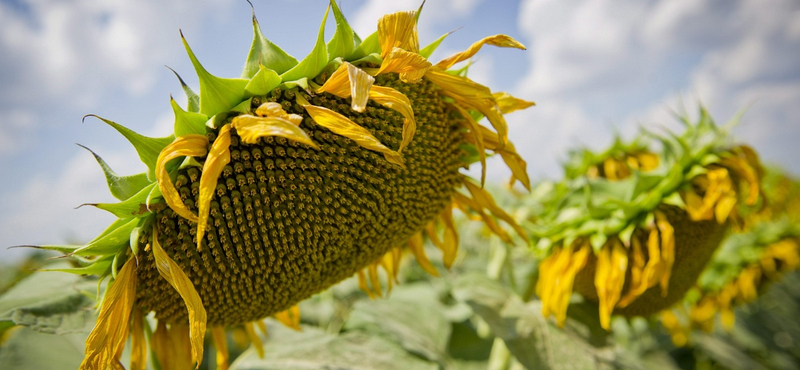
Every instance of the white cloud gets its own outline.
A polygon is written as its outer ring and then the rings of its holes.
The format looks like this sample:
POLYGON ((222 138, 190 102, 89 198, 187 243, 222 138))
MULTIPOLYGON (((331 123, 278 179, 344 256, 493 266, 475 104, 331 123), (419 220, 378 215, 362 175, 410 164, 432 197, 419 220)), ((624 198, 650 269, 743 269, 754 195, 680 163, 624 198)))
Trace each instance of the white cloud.
MULTIPOLYGON (((528 125, 540 126, 537 135, 550 135, 551 140, 532 139, 543 146, 519 149, 534 173, 540 165, 553 177, 551 158, 541 158, 543 153, 564 152, 575 145, 557 135, 569 135, 592 146, 602 146, 610 143, 610 135, 597 135, 612 124, 624 133, 640 124, 671 125, 673 119, 666 113, 687 95, 706 104, 718 121, 726 121, 742 108, 752 104, 738 133, 771 160, 800 172, 800 165, 789 158, 800 158, 800 147, 791 143, 800 140, 800 67, 800 31, 796 25, 800 15, 800 4, 789 0, 757 1, 680 0, 643 2, 631 0, 526 0, 521 7, 519 24, 528 38, 524 42, 531 47, 531 68, 517 93, 537 101, 538 106, 523 114, 534 120, 528 125)), ((690 112, 695 101, 687 101, 690 112)))
POLYGON ((19 109, 15 109, 7 112, 0 112, 0 127, 2 127, 2 135, 0 135, 0 158, 7 154, 12 153, 29 142, 29 136, 37 124, 37 119, 35 113, 28 111, 19 109))
POLYGON ((176 36, 178 27, 191 27, 204 16, 225 11, 220 5, 229 0, 214 0, 190 2, 149 0, 126 1, 78 0, 73 1, 37 0, 15 7, 7 3, 0 3, 0 50, 5 57, 0 62, 2 85, 0 89, 0 102, 17 105, 39 99, 69 96, 70 101, 80 101, 89 104, 98 96, 115 87, 122 87, 127 93, 142 94, 155 82, 157 67, 175 58, 182 51, 176 36))

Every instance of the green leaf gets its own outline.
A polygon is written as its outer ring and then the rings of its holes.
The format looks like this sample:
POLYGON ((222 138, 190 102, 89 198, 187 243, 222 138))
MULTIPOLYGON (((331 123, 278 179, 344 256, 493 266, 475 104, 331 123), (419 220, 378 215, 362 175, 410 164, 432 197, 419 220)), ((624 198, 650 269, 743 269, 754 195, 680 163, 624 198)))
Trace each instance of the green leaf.
POLYGON ((265 67, 264 65, 259 65, 259 70, 252 78, 245 87, 246 95, 247 96, 266 95, 281 84, 282 80, 276 71, 265 67))
POLYGON ((593 347, 571 333, 556 327, 542 316, 540 301, 524 303, 515 295, 488 277, 476 274, 461 277, 453 283, 453 294, 455 298, 470 305, 475 313, 487 323, 495 335, 502 339, 515 358, 525 367, 531 369, 598 369, 593 347))
POLYGON ((421 55, 426 58, 429 58, 432 54, 438 47, 445 38, 454 32, 455 31, 451 31, 441 36, 436 40, 431 43, 420 50, 420 55, 421 55))
MULTIPOLYGON (((0 322, 10 322, 16 325, 23 325, 40 332, 55 334, 78 333, 89 333, 94 323, 92 312, 89 308, 96 302, 91 298, 94 294, 96 282, 73 275, 51 272, 36 272, 20 282, 0 297, 0 322)), ((69 268, 70 264, 62 263, 51 266, 51 268, 69 268)))
POLYGON ((311 53, 307 56, 295 66, 281 75, 282 81, 291 81, 300 79, 305 77, 311 79, 317 76, 323 69, 329 61, 327 51, 327 47, 324 41, 324 36, 325 26, 328 14, 327 9, 319 30, 317 41, 311 53))
POLYGON ((410 352, 443 365, 446 363, 446 355, 448 340, 451 330, 451 325, 444 315, 444 306, 434 299, 435 293, 430 288, 430 284, 405 284, 396 287, 389 299, 356 302, 345 326, 346 331, 358 330, 391 339, 410 352), (428 296, 432 299, 422 299, 428 296))
POLYGON ((432 370, 439 369, 438 365, 423 360, 405 351, 399 346, 386 339, 358 332, 349 332, 335 337, 313 327, 304 326, 301 332, 291 330, 268 320, 268 330, 270 334, 264 344, 265 357, 260 359, 252 347, 241 354, 231 366, 229 370, 300 370, 317 369, 362 370, 382 369, 387 370, 402 370, 411 369, 432 370))
POLYGON ((371 54, 376 54, 380 55, 381 51, 377 31, 370 35, 359 44, 347 60, 358 60, 367 56, 371 54))
POLYGON ((188 55, 197 73, 200 85, 200 108, 199 112, 209 117, 221 112, 227 111, 241 102, 245 97, 245 86, 249 83, 247 79, 239 78, 233 79, 216 77, 205 70, 192 51, 182 33, 181 37, 188 55))
POLYGON ((162 149, 168 145, 174 140, 174 136, 170 136, 162 138, 153 138, 141 135, 126 127, 114 122, 93 114, 84 116, 83 120, 87 117, 93 117, 97 118, 111 126, 126 138, 134 147, 140 159, 148 168, 147 178, 153 182, 155 179, 155 168, 157 159, 162 149))
POLYGON ((116 256, 108 256, 94 262, 86 266, 80 267, 56 268, 50 268, 42 269, 39 271, 44 271, 63 272, 78 275, 101 275, 107 272, 111 272, 109 270, 115 257, 116 256))
POLYGON ((145 217, 151 213, 147 208, 147 199, 149 194, 156 185, 155 181, 141 190, 135 195, 122 202, 116 203, 90 203, 84 204, 99 208, 109 212, 122 219, 127 219, 132 217, 137 218, 145 217))
POLYGON ((178 73, 171 68, 167 67, 174 73, 179 80, 181 85, 184 92, 187 97, 188 102, 187 103, 187 111, 195 113, 199 112, 200 97, 190 88, 178 74, 178 73))
POLYGON ((127 176, 118 176, 107 164, 102 158, 87 147, 77 144, 91 153, 103 170, 109 189, 112 195, 119 200, 123 200, 133 196, 137 192, 149 184, 150 182, 147 178, 147 174, 143 173, 127 176))
POLYGON ((352 29, 337 5, 335 0, 331 0, 330 5, 333 11, 336 23, 336 30, 334 35, 327 45, 328 59, 332 60, 338 57, 345 58, 349 57, 353 52, 355 48, 355 35, 352 29))
POLYGON ((175 101, 171 96, 170 101, 175 116, 174 129, 174 136, 179 137, 191 134, 196 134, 205 135, 206 131, 205 122, 209 119, 206 115, 198 113, 184 111, 175 101))
POLYGON ((254 13, 252 19, 254 35, 253 40, 241 78, 252 78, 259 70, 259 65, 263 65, 279 74, 283 73, 290 69, 298 64, 297 60, 288 54, 279 47, 271 42, 263 35, 254 13))
POLYGON ((14 328, 0 350, 0 362, 5 369, 24 370, 63 369, 78 369, 84 357, 84 343, 86 336, 82 334, 57 335, 38 333, 27 328, 14 328))

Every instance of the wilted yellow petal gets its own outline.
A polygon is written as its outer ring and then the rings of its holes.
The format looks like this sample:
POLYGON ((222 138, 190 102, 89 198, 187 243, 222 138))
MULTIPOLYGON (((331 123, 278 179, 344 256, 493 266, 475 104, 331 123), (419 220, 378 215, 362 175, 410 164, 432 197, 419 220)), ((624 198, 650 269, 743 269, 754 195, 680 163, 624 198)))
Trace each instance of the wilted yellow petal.
POLYGON ((368 100, 370 90, 374 82, 374 78, 359 68, 347 62, 343 62, 340 66, 322 86, 315 91, 319 93, 327 92, 342 98, 352 97, 351 102, 352 109, 357 112, 364 112, 368 100))
POLYGON ((428 259, 425 253, 424 248, 421 232, 411 237, 408 242, 408 246, 409 248, 416 258, 421 268, 433 276, 439 277, 438 272, 428 259))
POLYGON ((433 68, 426 73, 425 78, 432 82, 446 92, 462 100, 467 99, 488 99, 494 103, 494 97, 489 88, 473 81, 466 77, 462 76, 453 75, 441 70, 433 68))
POLYGON ((216 365, 218 370, 227 370, 229 367, 229 354, 225 332, 224 327, 221 326, 211 327, 211 332, 215 348, 216 348, 216 365))
POLYGON ((416 121, 414 115, 413 109, 409 100, 404 94, 390 87, 378 86, 373 86, 369 93, 370 99, 383 106, 394 110, 400 113, 404 118, 404 123, 401 143, 397 152, 401 153, 404 148, 411 142, 416 131, 416 121))
POLYGON ((366 277, 365 273, 364 273, 363 269, 357 272, 358 280, 359 284, 359 288, 367 294, 370 299, 375 299, 375 297, 372 291, 367 284, 366 277))
POLYGON ((203 358, 203 341, 205 334, 207 317, 205 308, 193 284, 177 263, 174 262, 161 247, 158 241, 158 237, 157 228, 153 227, 153 241, 151 245, 159 274, 173 286, 185 302, 188 311, 190 338, 192 356, 199 368, 203 358))
POLYGON ((377 297, 382 297, 382 289, 380 279, 378 275, 377 267, 377 263, 371 263, 367 268, 373 291, 377 297))
POLYGON ((135 300, 137 281, 135 260, 129 259, 122 268, 104 296, 97 322, 86 340, 85 357, 78 369, 85 370, 103 370, 119 362, 118 353, 126 342, 129 334, 130 317, 135 300))
POLYGON ((385 56, 381 66, 375 74, 390 73, 398 73, 401 81, 412 84, 418 82, 432 66, 430 62, 424 57, 414 52, 411 52, 395 47, 389 54, 385 56))
POLYGON ((170 348, 166 355, 170 358, 171 368, 178 369, 190 369, 193 361, 192 350, 190 338, 190 328, 186 325, 171 324, 167 332, 168 342, 170 344, 170 348))
POLYGON ((443 263, 446 269, 450 269, 457 255, 459 244, 459 238, 457 230, 454 223, 452 212, 452 205, 446 208, 441 214, 440 217, 444 225, 444 234, 443 243, 444 247, 443 252, 443 263))
POLYGON ((644 278, 644 272, 646 264, 641 240, 636 233, 631 239, 631 247, 633 260, 630 267, 631 274, 630 285, 627 293, 619 301, 617 305, 619 307, 625 307, 633 301, 647 289, 647 282, 644 278))
POLYGON ((231 126, 236 129, 243 142, 247 144, 256 144, 259 138, 270 136, 278 136, 307 145, 316 149, 319 148, 311 139, 304 130, 285 118, 275 117, 260 117, 244 114, 233 118, 231 126))
POLYGON ((463 118, 462 122, 466 122, 466 126, 470 131, 475 141, 475 143, 482 169, 481 172, 481 180, 480 183, 482 188, 485 184, 486 170, 485 147, 482 133, 479 125, 465 109, 456 104, 452 104, 463 118))
POLYGON ((401 155, 385 146, 366 129, 360 126, 348 118, 327 108, 311 105, 298 94, 297 99, 298 103, 305 108, 307 112, 317 124, 328 129, 336 134, 346 137, 354 141, 359 145, 364 148, 382 153, 388 162, 399 165, 405 168, 404 162, 401 155))
POLYGON ((145 339, 145 335, 143 322, 144 316, 140 309, 135 308, 132 314, 131 343, 131 355, 130 370, 145 370, 147 362, 147 344, 145 339))
POLYGON ((191 134, 178 137, 161 151, 158 157, 155 171, 158 185, 164 199, 168 205, 174 212, 188 220, 194 222, 198 222, 198 217, 191 212, 182 201, 178 192, 171 180, 168 172, 166 168, 166 164, 173 159, 184 156, 203 156, 207 154, 208 139, 204 135, 191 134))
POLYGON ((714 209, 715 217, 719 224, 723 224, 728 218, 728 217, 733 210, 737 203, 736 194, 731 191, 730 193, 722 197, 718 201, 714 209))
POLYGON ((515 97, 505 92, 492 93, 499 109, 502 114, 507 114, 519 110, 525 109, 535 105, 535 103, 523 100, 515 97))
POLYGON ((613 310, 619 300, 622 288, 623 288, 628 261, 627 252, 619 239, 615 237, 603 246, 598 256, 596 273, 595 278, 595 285, 599 301, 599 313, 601 325, 606 330, 610 330, 610 317, 613 310))
POLYGON ((260 358, 264 359, 264 351, 263 344, 259 336, 255 333, 254 326, 254 322, 244 323, 244 328, 251 343, 260 358))
POLYGON ((197 234, 196 241, 198 250, 200 250, 207 225, 210 209, 210 203, 213 197, 220 174, 224 168, 230 161, 230 152, 229 147, 231 142, 230 125, 224 125, 219 131, 210 151, 203 166, 199 189, 199 194, 197 202, 198 210, 198 215, 197 234))
POLYGON ((472 183, 468 179, 464 178, 462 182, 468 190, 474 199, 480 206, 484 207, 496 217, 504 221, 514 229, 521 238, 527 242, 528 238, 524 230, 518 225, 516 221, 496 204, 492 196, 484 189, 472 183))
POLYGON ((297 330, 301 330, 300 323, 300 309, 298 305, 294 305, 288 309, 277 313, 273 315, 274 318, 286 326, 293 329, 297 330))
POLYGON ((384 58, 395 48, 400 48, 415 53, 419 53, 419 45, 417 32, 416 11, 405 11, 385 15, 379 19, 377 28, 378 38, 381 49, 381 57, 384 58))
POLYGON ((674 229, 664 214, 657 210, 655 213, 656 224, 659 230, 661 241, 661 258, 662 262, 661 266, 660 283, 662 291, 662 296, 666 296, 668 292, 668 289, 671 272, 675 257, 675 248, 674 229))
POLYGON ((654 169, 658 167, 660 162, 659 156, 653 153, 643 152, 636 155, 636 157, 639 163, 639 170, 644 171, 649 171, 654 169))
POLYGON ((176 368, 172 365, 170 352, 172 352, 168 334, 168 329, 164 320, 159 320, 155 331, 153 334, 151 342, 151 346, 156 358, 160 364, 162 369, 169 369, 176 368))
POLYGON ((540 264, 539 279, 537 283, 536 290, 542 302, 542 312, 543 316, 555 315, 557 324, 562 327, 565 323, 569 299, 572 292, 575 276, 585 265, 591 250, 589 243, 584 240, 580 240, 567 247, 555 247, 550 255, 540 264))
POLYGON ((496 35, 490 36, 484 38, 472 44, 467 50, 453 55, 443 60, 436 64, 436 67, 446 70, 453 66, 455 64, 470 58, 474 55, 481 49, 483 45, 487 44, 500 47, 510 47, 525 50, 525 46, 520 43, 509 36, 500 34, 496 35))

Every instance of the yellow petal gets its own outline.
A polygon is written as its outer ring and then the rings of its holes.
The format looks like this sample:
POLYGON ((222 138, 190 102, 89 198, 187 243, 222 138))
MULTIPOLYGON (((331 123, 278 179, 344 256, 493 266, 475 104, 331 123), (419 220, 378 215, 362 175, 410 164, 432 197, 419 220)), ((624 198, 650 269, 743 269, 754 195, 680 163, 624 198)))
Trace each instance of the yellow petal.
POLYGON ((104 370, 113 364, 118 363, 120 351, 126 342, 129 334, 130 317, 135 300, 137 281, 135 260, 129 259, 122 268, 104 296, 97 322, 86 340, 85 356, 80 366, 80 370, 104 370))
POLYGON ((311 139, 304 130, 287 119, 278 117, 259 117, 245 114, 234 117, 232 121, 231 126, 236 129, 243 142, 247 144, 256 144, 259 138, 270 136, 278 136, 307 145, 316 149, 320 149, 311 139))
POLYGON ((145 370, 147 362, 147 344, 145 339, 145 335, 143 322, 144 316, 139 308, 134 308, 132 315, 131 344, 131 361, 130 370, 145 370))
POLYGON ((472 134, 478 153, 482 169, 481 174, 481 180, 480 182, 482 188, 485 184, 486 170, 487 170, 485 156, 485 147, 482 133, 479 125, 465 109, 456 104, 452 104, 451 106, 455 107, 463 118, 463 122, 466 122, 468 128, 472 134))
POLYGON ((203 166, 199 189, 199 194, 197 202, 198 210, 198 220, 196 241, 198 250, 200 250, 207 225, 210 209, 210 203, 213 197, 219 177, 224 168, 230 161, 230 152, 229 147, 231 142, 230 125, 224 125, 219 131, 210 151, 203 166))
POLYGON ((419 53, 419 45, 417 31, 417 11, 405 11, 385 15, 379 19, 377 30, 379 43, 381 48, 381 57, 384 58, 395 48, 400 48, 415 53, 419 53))
POLYGON ((182 201, 178 192, 170 178, 166 166, 169 161, 176 158, 186 156, 203 156, 207 154, 208 139, 204 135, 191 134, 178 137, 161 151, 158 157, 156 167, 156 176, 159 188, 167 204, 174 212, 188 220, 194 222, 198 222, 198 217, 191 212, 182 201))
POLYGON ((264 351, 263 344, 259 336, 255 333, 254 326, 253 322, 243 324, 248 337, 256 351, 259 357, 263 359, 264 357, 264 351))
POLYGON ((319 93, 327 92, 342 98, 352 97, 351 102, 352 109, 357 112, 364 112, 368 100, 370 90, 374 82, 374 78, 362 70, 347 62, 343 62, 331 76, 320 88, 316 90, 319 93))
POLYGON ((170 352, 172 352, 168 335, 168 329, 164 320, 159 320, 155 331, 152 338, 151 345, 156 358, 161 366, 162 369, 171 369, 175 368, 172 364, 170 352))
POLYGON ((273 315, 274 318, 286 326, 293 329, 297 330, 301 330, 300 323, 300 310, 298 305, 294 305, 288 309, 277 313, 273 315))
POLYGON ((378 86, 373 86, 369 93, 370 99, 383 106, 394 110, 400 113, 404 118, 404 123, 401 143, 397 152, 401 153, 404 148, 411 142, 416 131, 416 122, 410 100, 402 93, 390 87, 378 86))
POLYGON ((367 294, 370 299, 375 299, 375 297, 372 291, 367 284, 366 277, 364 273, 363 269, 357 272, 358 280, 359 284, 359 288, 367 294))
MULTIPOLYGON (((167 336, 170 347, 166 355, 170 358, 171 368, 178 369, 190 369, 192 364, 192 349, 190 343, 190 331, 188 325, 181 325, 171 324, 167 332, 167 336)), ((161 368, 167 368, 166 366, 161 368)))
POLYGON ((437 67, 446 70, 453 66, 455 64, 470 58, 476 54, 481 49, 483 45, 487 44, 500 47, 510 47, 525 50, 525 46, 520 43, 509 36, 500 34, 496 35, 490 36, 484 38, 472 44, 467 50, 453 55, 443 60, 436 64, 437 67))
POLYGON ((411 52, 395 47, 384 58, 376 74, 391 73, 398 73, 401 81, 412 84, 418 82, 433 65, 424 57, 414 52, 411 52))
POLYGON ((515 97, 505 92, 496 92, 498 93, 493 93, 493 95, 500 111, 503 114, 507 114, 519 110, 525 109, 535 105, 535 103, 523 100, 515 97))
POLYGON ((631 273, 630 286, 627 293, 619 301, 617 305, 619 307, 625 307, 633 301, 647 289, 647 282, 644 278, 644 272, 646 265, 642 244, 640 239, 635 232, 631 240, 631 247, 633 260, 630 267, 631 273))
POLYGON ((466 177, 462 182, 468 190, 476 202, 487 209, 496 217, 504 221, 514 229, 523 240, 528 241, 527 233, 518 225, 516 221, 496 204, 492 196, 484 189, 472 183, 466 177))
POLYGON ((428 259, 425 253, 424 248, 422 237, 422 233, 417 233, 409 239, 408 246, 416 258, 420 266, 427 272, 433 276, 439 277, 438 272, 428 259))
POLYGON ((218 370, 227 370, 229 367, 229 354, 225 332, 224 327, 220 326, 215 326, 217 327, 212 327, 211 332, 215 348, 216 348, 216 365, 218 370))
POLYGON ((377 266, 374 262, 367 267, 367 268, 373 291, 377 297, 382 297, 382 291, 380 279, 378 275, 377 266))
POLYGON ((455 226, 452 214, 452 205, 447 208, 441 213, 440 217, 444 224, 444 235, 443 263, 446 269, 450 269, 457 255, 459 244, 459 238, 457 230, 455 226))
POLYGON ((311 105, 297 94, 299 104, 303 106, 307 112, 317 124, 328 129, 336 134, 343 136, 352 140, 362 147, 371 150, 382 153, 388 162, 399 165, 405 168, 404 162, 401 155, 385 146, 366 129, 360 126, 348 118, 327 108, 311 105))
POLYGON ((615 237, 603 246, 598 256, 597 266, 595 278, 595 285, 599 301, 599 313, 601 325, 606 330, 610 330, 610 317, 614 307, 619 300, 622 288, 623 288, 628 261, 626 250, 619 239, 615 237))
POLYGON ((285 111, 280 103, 274 102, 265 102, 258 107, 255 112, 257 116, 271 118, 282 118, 289 121, 291 123, 296 126, 299 126, 302 121, 302 116, 297 114, 289 114, 285 111))
POLYGON ((199 296, 192 282, 179 266, 167 254, 162 248, 158 242, 158 236, 157 229, 154 226, 152 247, 157 269, 160 275, 172 285, 183 299, 188 311, 189 317, 189 324, 191 351, 198 368, 202 362, 203 354, 203 341, 205 334, 207 317, 205 309, 199 296))
POLYGON ((442 89, 446 92, 462 100, 467 99, 488 99, 494 102, 494 97, 489 88, 473 81, 466 77, 462 76, 452 75, 440 69, 432 68, 425 74, 425 78, 432 82, 442 89))
POLYGON ((675 248, 674 229, 664 214, 657 210, 655 213, 656 222, 661 238, 661 251, 662 269, 660 279, 660 284, 662 291, 662 296, 666 296, 668 292, 668 289, 671 272, 675 257, 675 248))

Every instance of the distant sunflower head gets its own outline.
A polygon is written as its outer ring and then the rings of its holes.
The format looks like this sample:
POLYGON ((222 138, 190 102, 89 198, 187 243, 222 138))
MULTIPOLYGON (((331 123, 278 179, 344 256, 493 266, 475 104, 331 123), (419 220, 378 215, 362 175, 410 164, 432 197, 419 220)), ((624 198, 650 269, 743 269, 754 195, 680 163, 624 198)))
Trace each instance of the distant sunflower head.
POLYGON ((630 315, 650 315, 668 307, 681 298, 693 284, 719 244, 729 226, 742 224, 738 208, 758 205, 761 201, 760 177, 762 171, 756 154, 748 146, 732 144, 725 129, 714 124, 705 110, 701 110, 699 122, 686 121, 683 135, 647 135, 630 144, 618 143, 602 153, 577 152, 567 166, 567 180, 553 184, 545 184, 535 191, 543 199, 543 212, 529 222, 535 247, 544 257, 540 265, 537 292, 542 301, 544 315, 554 314, 560 325, 564 323, 571 293, 576 290, 587 299, 598 302, 602 327, 609 329, 611 313, 630 315))
POLYGON ((326 12, 313 51, 300 62, 266 39, 253 16, 254 39, 241 78, 220 78, 206 72, 184 38, 184 45, 200 81, 197 95, 180 79, 189 101, 185 108, 170 100, 175 116, 174 134, 164 138, 147 138, 109 120, 102 119, 132 142, 148 171, 133 176, 118 176, 96 155, 118 204, 91 204, 120 217, 99 236, 83 246, 42 246, 67 253, 81 263, 72 273, 110 276, 96 326, 87 340, 83 369, 102 369, 117 364, 129 334, 132 338, 132 369, 143 369, 146 361, 145 331, 153 333, 149 342, 162 369, 186 369, 203 359, 203 339, 208 329, 216 345, 218 369, 229 366, 224 328, 242 325, 258 351, 261 342, 254 329, 268 315, 299 329, 298 302, 354 274, 368 295, 382 295, 378 268, 385 270, 391 289, 403 252, 409 250, 428 273, 438 274, 423 250, 423 235, 443 251, 443 264, 449 268, 456 256, 458 237, 451 214, 454 206, 479 216, 501 234, 497 219, 506 222, 525 238, 524 233, 483 188, 481 183, 458 173, 475 160, 485 166, 486 150, 499 154, 522 185, 530 188, 525 163, 508 140, 505 114, 534 104, 500 92, 496 92, 465 77, 465 69, 452 71, 451 67, 472 57, 484 45, 525 49, 521 44, 505 34, 488 37, 433 65, 427 58, 447 35, 420 49, 416 28, 419 11, 398 12, 380 18, 376 32, 362 40, 352 30, 334 1, 328 6, 336 21, 335 35, 326 43, 324 39, 326 12), (154 330, 143 317, 152 311, 157 321, 154 330), (494 130, 477 123, 484 116, 494 130))
POLYGON ((765 207, 744 216, 750 225, 747 231, 728 235, 689 293, 680 301, 660 314, 662 324, 670 333, 675 344, 681 346, 687 344, 692 330, 696 329, 711 332, 718 317, 723 328, 730 330, 735 322, 734 307, 753 301, 766 290, 769 283, 779 281, 784 274, 800 268, 800 213, 800 184, 777 169, 769 169, 764 176, 765 207))

